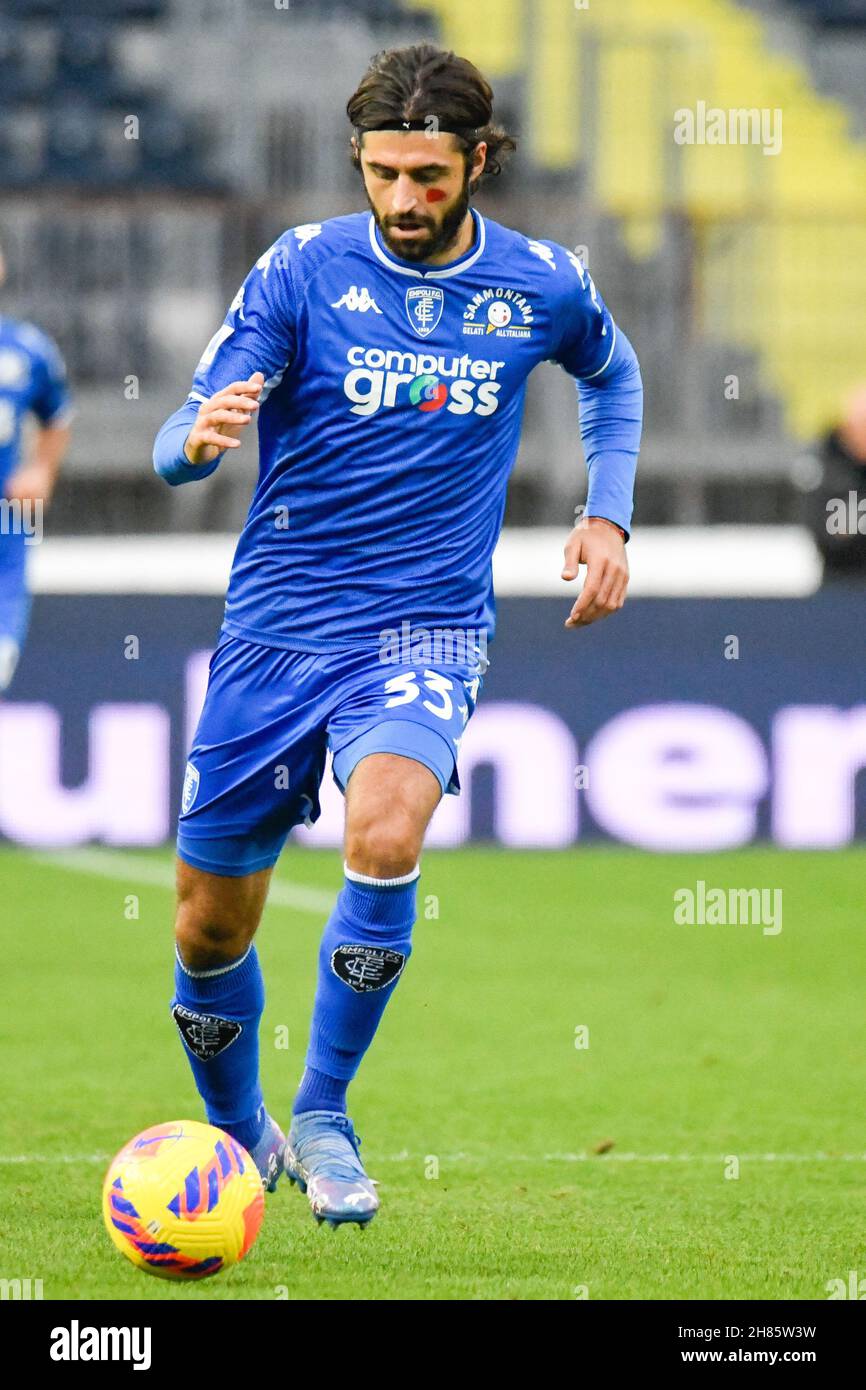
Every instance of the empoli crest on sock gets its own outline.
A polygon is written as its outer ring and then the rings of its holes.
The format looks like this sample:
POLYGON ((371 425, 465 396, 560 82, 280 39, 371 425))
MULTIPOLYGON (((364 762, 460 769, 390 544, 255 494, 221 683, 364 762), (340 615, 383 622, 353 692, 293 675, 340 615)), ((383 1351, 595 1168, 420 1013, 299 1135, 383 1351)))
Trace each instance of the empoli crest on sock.
POLYGON ((234 1043, 243 1031, 243 1023, 216 1015, 196 1012, 176 1003, 172 1009, 172 1015, 184 1042, 189 1050, 202 1061, 212 1060, 234 1043))
POLYGON ((407 957, 404 953, 397 950, 359 943, 352 944, 346 943, 337 947, 331 954, 331 970, 357 993, 362 994, 385 988, 399 977, 405 965, 407 957))

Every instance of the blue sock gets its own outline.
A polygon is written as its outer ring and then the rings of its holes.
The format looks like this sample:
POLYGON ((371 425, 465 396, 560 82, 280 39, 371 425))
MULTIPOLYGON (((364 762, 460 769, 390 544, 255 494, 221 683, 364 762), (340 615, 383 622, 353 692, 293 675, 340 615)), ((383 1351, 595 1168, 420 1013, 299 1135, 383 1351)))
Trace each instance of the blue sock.
POLYGON ((295 1114, 317 1109, 345 1111, 347 1089, 371 1043, 388 1002, 411 951, 411 933, 414 919, 418 869, 411 875, 392 880, 370 880, 346 870, 346 881, 325 929, 320 948, 318 982, 305 1072, 292 1109, 295 1114))
POLYGON ((264 985, 256 951, 253 945, 240 959, 215 971, 193 972, 183 965, 178 951, 175 968, 175 995, 170 1009, 181 1036, 199 1093, 204 1099, 208 1121, 227 1131, 248 1150, 253 1148, 263 1133, 266 1115, 259 1078, 258 1028, 264 1005, 264 985))
POLYGON ((326 1110, 345 1113, 348 1083, 346 1079, 334 1077, 310 1067, 306 1067, 293 1106, 293 1114, 311 1110, 326 1110))

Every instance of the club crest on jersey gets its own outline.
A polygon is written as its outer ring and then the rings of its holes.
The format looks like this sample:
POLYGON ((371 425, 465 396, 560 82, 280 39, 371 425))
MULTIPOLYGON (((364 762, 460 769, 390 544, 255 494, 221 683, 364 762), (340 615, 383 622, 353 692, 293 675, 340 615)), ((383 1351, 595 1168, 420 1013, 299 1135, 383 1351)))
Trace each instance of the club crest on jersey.
POLYGON ((438 286, 414 286, 407 291, 405 300, 407 316, 414 331, 422 338, 426 338, 433 332, 440 322, 444 307, 444 290, 438 286))
POLYGON ((187 763, 182 794, 182 813, 186 814, 192 809, 198 793, 200 782, 200 775, 198 771, 191 763, 187 763))
POLYGON ((498 337, 527 339, 531 337, 534 318, 532 307, 528 300, 520 291, 500 287, 486 289, 475 294, 464 310, 463 334, 473 336, 487 336, 494 334, 498 337))

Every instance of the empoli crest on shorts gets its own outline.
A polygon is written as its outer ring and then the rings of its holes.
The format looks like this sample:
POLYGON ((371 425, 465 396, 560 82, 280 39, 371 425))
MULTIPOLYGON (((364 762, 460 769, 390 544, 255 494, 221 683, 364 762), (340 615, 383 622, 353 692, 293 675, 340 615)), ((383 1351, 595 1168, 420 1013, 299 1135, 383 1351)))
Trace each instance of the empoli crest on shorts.
POLYGON ((200 774, 192 763, 187 763, 182 794, 182 811, 184 815, 192 809, 198 793, 200 781, 200 774))

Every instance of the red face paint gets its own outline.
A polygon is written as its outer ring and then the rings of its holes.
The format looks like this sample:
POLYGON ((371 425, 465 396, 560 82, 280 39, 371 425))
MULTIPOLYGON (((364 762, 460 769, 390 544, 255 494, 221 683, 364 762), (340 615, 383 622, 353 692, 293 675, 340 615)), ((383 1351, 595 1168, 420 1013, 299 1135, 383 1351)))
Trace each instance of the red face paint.
POLYGON ((441 202, 448 196, 443 190, 432 188, 427 191, 426 198, 427 203, 430 204, 441 202))

